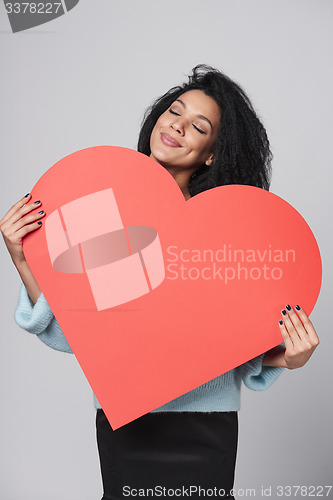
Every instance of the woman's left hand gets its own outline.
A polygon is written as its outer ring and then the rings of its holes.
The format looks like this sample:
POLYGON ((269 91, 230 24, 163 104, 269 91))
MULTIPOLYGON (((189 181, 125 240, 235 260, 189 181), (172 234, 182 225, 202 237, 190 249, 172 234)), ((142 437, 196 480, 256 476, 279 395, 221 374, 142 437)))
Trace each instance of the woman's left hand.
POLYGON ((284 355, 286 366, 289 369, 293 369, 301 367, 307 362, 319 344, 319 338, 310 320, 304 311, 298 306, 295 307, 297 314, 293 308, 289 305, 282 311, 282 320, 280 320, 279 325, 280 329, 286 349, 284 355))

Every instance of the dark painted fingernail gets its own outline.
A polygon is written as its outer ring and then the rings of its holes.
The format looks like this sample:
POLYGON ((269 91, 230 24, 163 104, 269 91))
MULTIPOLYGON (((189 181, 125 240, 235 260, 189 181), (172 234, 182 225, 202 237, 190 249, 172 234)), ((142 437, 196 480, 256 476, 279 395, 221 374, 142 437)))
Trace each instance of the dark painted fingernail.
POLYGON ((40 203, 39 199, 38 201, 35 201, 34 204, 39 204, 40 203))
POLYGON ((27 193, 25 196, 26 199, 30 194, 31 193, 27 193))
POLYGON ((281 320, 279 320, 279 324, 282 325, 283 325, 283 321, 281 320))
POLYGON ((282 314, 285 315, 287 314, 286 310, 282 310, 282 314))
POLYGON ((40 221, 38 221, 38 225, 42 225, 42 222, 40 221))
POLYGON ((40 211, 41 212, 37 213, 41 215, 44 214, 44 211, 40 211))
POLYGON ((286 304, 286 308, 289 312, 291 310, 291 306, 288 304, 287 306, 286 304))
POLYGON ((294 307, 298 310, 300 310, 301 309, 299 305, 297 305, 294 307))

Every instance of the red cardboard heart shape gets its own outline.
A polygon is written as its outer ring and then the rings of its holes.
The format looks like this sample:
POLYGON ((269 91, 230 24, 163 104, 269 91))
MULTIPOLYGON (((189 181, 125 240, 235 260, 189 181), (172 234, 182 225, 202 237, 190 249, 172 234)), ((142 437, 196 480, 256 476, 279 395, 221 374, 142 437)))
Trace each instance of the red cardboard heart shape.
POLYGON ((47 171, 35 185, 31 196, 42 201, 46 216, 42 228, 24 237, 23 250, 29 265, 83 370, 113 429, 129 422, 268 350, 283 342, 277 322, 286 303, 300 304, 309 316, 315 304, 321 287, 321 261, 318 246, 310 229, 299 213, 283 199, 262 189, 241 185, 221 186, 204 192, 186 201, 174 179, 166 169, 148 157, 132 150, 109 146, 100 146, 79 151, 64 158, 47 171))

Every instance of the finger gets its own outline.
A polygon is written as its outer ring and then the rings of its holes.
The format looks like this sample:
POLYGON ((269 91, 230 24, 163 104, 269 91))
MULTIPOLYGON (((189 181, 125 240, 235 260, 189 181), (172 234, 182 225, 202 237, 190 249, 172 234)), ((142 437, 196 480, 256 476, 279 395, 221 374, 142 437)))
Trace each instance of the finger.
POLYGON ((299 317, 302 322, 304 326, 304 328, 308 335, 308 339, 310 342, 312 346, 316 346, 320 344, 319 338, 311 321, 308 317, 305 312, 299 305, 295 305, 295 308, 299 317))
POLYGON ((288 315, 286 310, 284 308, 281 312, 283 318, 284 324, 288 332, 288 333, 292 340, 294 347, 298 346, 301 341, 301 339, 296 330, 288 315))
POLYGON ((13 225, 19 221, 19 220, 24 218, 28 213, 36 209, 36 208, 40 208, 41 204, 40 200, 38 200, 32 203, 26 204, 25 204, 17 209, 16 211, 12 212, 12 215, 1 225, 1 229, 2 233, 6 234, 6 231, 10 230, 13 225))
POLYGON ((6 223, 9 218, 15 213, 17 212, 17 210, 24 206, 31 197, 31 194, 29 193, 22 198, 15 204, 14 204, 1 220, 0 223, 0 228, 2 224, 6 223))
POLYGON ((303 324, 294 310, 289 304, 287 304, 285 309, 288 317, 292 323, 298 335, 302 341, 306 343, 310 348, 312 346, 309 342, 308 335, 306 330, 303 325, 303 324))
POLYGON ((21 240, 29 233, 33 231, 42 227, 42 221, 36 221, 32 223, 24 226, 24 227, 17 232, 17 237, 21 239, 21 240))
POLYGON ((45 216, 45 211, 41 210, 37 213, 33 213, 33 214, 22 217, 14 224, 13 224, 11 233, 14 234, 16 233, 25 226, 35 222, 36 221, 45 216))
POLYGON ((287 351, 288 350, 293 349, 294 345, 291 338, 290 337, 285 325, 282 319, 280 319, 279 322, 279 326, 282 337, 287 351))

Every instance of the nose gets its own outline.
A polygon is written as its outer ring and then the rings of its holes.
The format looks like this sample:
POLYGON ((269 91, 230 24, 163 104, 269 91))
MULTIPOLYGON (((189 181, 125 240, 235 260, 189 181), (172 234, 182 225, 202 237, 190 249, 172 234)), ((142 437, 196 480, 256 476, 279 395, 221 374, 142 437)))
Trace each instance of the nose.
POLYGON ((171 128, 183 136, 184 135, 185 127, 184 121, 181 116, 176 116, 172 123, 171 124, 171 128))

